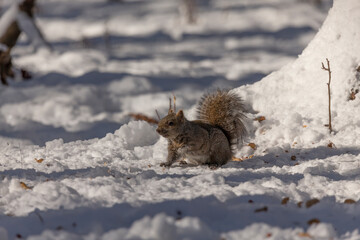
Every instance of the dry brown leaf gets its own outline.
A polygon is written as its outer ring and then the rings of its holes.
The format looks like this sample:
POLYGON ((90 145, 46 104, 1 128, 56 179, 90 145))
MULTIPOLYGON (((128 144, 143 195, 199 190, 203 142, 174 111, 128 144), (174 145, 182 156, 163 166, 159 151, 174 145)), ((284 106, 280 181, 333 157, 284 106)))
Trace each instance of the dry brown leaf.
POLYGON ((303 128, 307 128, 307 125, 303 125, 303 128))
POLYGON ((128 115, 136 120, 140 120, 145 121, 151 124, 158 124, 159 121, 153 118, 147 116, 143 114, 139 114, 131 113, 128 115))
POLYGON ((349 95, 349 100, 355 100, 356 99, 356 95, 359 91, 357 88, 354 92, 354 89, 351 89, 350 96, 349 95))
POLYGON ((30 190, 34 187, 30 187, 23 182, 20 182, 20 186, 24 189, 26 190, 30 190))
POLYGON ((39 163, 41 163, 45 160, 43 158, 37 159, 36 157, 34 160, 39 163))
POLYGON ((254 157, 254 155, 249 155, 251 156, 240 158, 238 158, 234 156, 232 157, 232 161, 239 161, 239 162, 243 161, 247 159, 250 159, 254 157))
POLYGON ((355 200, 351 199, 347 199, 343 202, 346 204, 354 204, 357 202, 355 200))
POLYGON ((288 197, 286 197, 282 199, 281 203, 282 205, 286 205, 288 202, 290 198, 288 197))
POLYGON ((245 159, 235 157, 234 155, 232 158, 232 161, 242 161, 245 159))
POLYGON ((250 146, 254 151, 255 149, 256 151, 257 147, 255 143, 249 143, 248 146, 250 146))
POLYGON ((303 232, 302 233, 298 233, 298 235, 299 237, 310 238, 312 239, 313 238, 310 234, 303 232))
POLYGON ((295 161, 296 160, 296 156, 294 155, 292 155, 291 158, 292 161, 295 161))
POLYGON ((320 202, 317 198, 313 198, 313 199, 308 200, 305 205, 306 205, 306 208, 309 208, 314 205, 320 202))
POLYGON ((266 120, 265 116, 261 116, 257 117, 253 120, 256 121, 261 122, 265 120, 266 120))
POLYGON ((272 233, 267 233, 266 236, 266 238, 268 238, 272 237, 272 233))
POLYGON ((316 224, 320 223, 320 220, 316 218, 312 218, 314 219, 310 219, 307 223, 308 223, 308 225, 316 224))
POLYGON ((266 206, 264 206, 264 207, 256 209, 255 208, 255 213, 262 212, 267 212, 268 211, 268 207, 266 206))
POLYGON ((336 148, 335 144, 334 143, 330 141, 328 145, 327 146, 327 147, 332 148, 336 148))

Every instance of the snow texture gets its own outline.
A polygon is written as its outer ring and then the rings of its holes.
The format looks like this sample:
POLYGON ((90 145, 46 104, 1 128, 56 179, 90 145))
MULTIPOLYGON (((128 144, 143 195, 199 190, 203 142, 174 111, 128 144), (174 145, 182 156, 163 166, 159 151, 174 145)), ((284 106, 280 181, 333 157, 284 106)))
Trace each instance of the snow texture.
POLYGON ((25 239, 31 240, 56 239, 76 240, 80 239, 175 240, 193 239, 200 240, 327 239, 360 240, 360 192, 359 103, 359 95, 349 101, 350 92, 359 89, 360 46, 357 41, 360 35, 360 2, 356 0, 323 1, 322 6, 315 6, 305 1, 291 0, 205 0, 197 1, 197 24, 190 26, 178 12, 180 1, 39 0, 38 24, 54 50, 39 49, 22 37, 12 51, 14 64, 31 70, 35 79, 27 82, 11 81, 9 87, 0 87, 0 240, 25 239), (189 119, 193 119, 196 112, 196 103, 204 92, 218 88, 230 88, 242 97, 249 112, 247 122, 249 135, 235 155, 246 160, 239 162, 233 161, 214 171, 205 166, 163 168, 158 165, 167 157, 166 140, 157 134, 153 125, 131 119, 128 113, 141 113, 156 118, 155 108, 164 117, 168 108, 168 98, 176 94, 178 108, 182 108, 189 119), (331 92, 332 99, 333 133, 323 126, 328 122, 327 72, 321 69, 321 63, 330 60, 332 73, 331 92), (264 115, 265 121, 252 120, 264 115))

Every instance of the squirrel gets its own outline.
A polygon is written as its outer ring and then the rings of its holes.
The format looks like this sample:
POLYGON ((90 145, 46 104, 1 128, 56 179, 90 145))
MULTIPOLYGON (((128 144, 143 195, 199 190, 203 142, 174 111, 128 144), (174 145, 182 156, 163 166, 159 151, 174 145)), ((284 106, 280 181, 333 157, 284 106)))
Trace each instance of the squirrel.
POLYGON ((197 120, 192 121, 186 120, 182 109, 176 113, 175 96, 174 99, 174 108, 171 107, 171 98, 168 115, 161 119, 156 130, 159 134, 168 139, 168 152, 167 161, 160 164, 160 166, 169 167, 175 162, 185 163, 184 158, 191 164, 198 165, 209 165, 210 168, 216 168, 228 162, 232 157, 235 149, 239 141, 243 139, 247 132, 246 128, 243 121, 246 117, 242 100, 239 96, 232 92, 225 90, 218 90, 215 92, 205 94, 201 99, 198 105, 197 112, 197 120))

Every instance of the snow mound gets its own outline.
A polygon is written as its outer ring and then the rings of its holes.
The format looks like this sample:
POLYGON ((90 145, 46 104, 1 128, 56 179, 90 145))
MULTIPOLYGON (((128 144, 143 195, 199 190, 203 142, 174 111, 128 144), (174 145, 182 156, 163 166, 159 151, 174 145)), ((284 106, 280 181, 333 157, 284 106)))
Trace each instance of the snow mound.
POLYGON ((342 1, 336 0, 319 32, 296 61, 285 66, 280 70, 271 74, 255 84, 241 87, 236 90, 252 107, 257 114, 265 116, 267 120, 262 124, 254 123, 255 132, 254 137, 259 146, 258 154, 265 150, 261 146, 268 142, 273 147, 288 148, 291 144, 296 148, 323 146, 332 140, 338 146, 359 145, 360 123, 357 117, 360 113, 360 100, 358 96, 353 101, 349 99, 350 93, 359 89, 360 75, 356 68, 360 65, 360 44, 353 44, 353 39, 358 39, 360 35, 360 29, 358 24, 360 20, 360 2, 356 0, 348 0, 342 1), (329 130, 323 125, 328 123, 328 93, 327 86, 329 73, 320 68, 322 62, 327 66, 325 58, 329 58, 332 75, 331 87, 332 109, 332 123, 335 135, 328 135, 329 130))
POLYGON ((102 234, 98 232, 94 232, 82 238, 70 233, 64 232, 60 234, 54 231, 44 231, 41 235, 28 238, 30 240, 53 239, 66 239, 70 240, 85 239, 114 240, 120 239, 127 240, 182 240, 186 239, 209 240, 214 240, 219 239, 219 235, 215 233, 198 218, 192 217, 188 217, 181 219, 175 219, 163 213, 159 213, 153 217, 146 216, 136 221, 128 228, 121 228, 102 234))

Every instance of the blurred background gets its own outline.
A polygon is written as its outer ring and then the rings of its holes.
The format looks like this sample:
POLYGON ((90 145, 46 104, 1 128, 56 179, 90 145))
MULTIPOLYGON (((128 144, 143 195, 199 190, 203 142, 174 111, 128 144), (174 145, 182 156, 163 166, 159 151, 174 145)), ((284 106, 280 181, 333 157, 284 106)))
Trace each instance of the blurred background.
POLYGON ((141 0, 2 0, 0 25, 1 75, 3 84, 0 88, 0 145, 11 143, 44 145, 46 141, 61 138, 66 142, 105 136, 131 120, 129 114, 143 114, 156 119, 155 109, 164 117, 168 107, 168 98, 176 94, 178 108, 185 109, 188 118, 194 118, 194 106, 204 92, 217 88, 232 88, 253 83, 294 60, 314 36, 324 20, 332 4, 331 0, 141 0))

